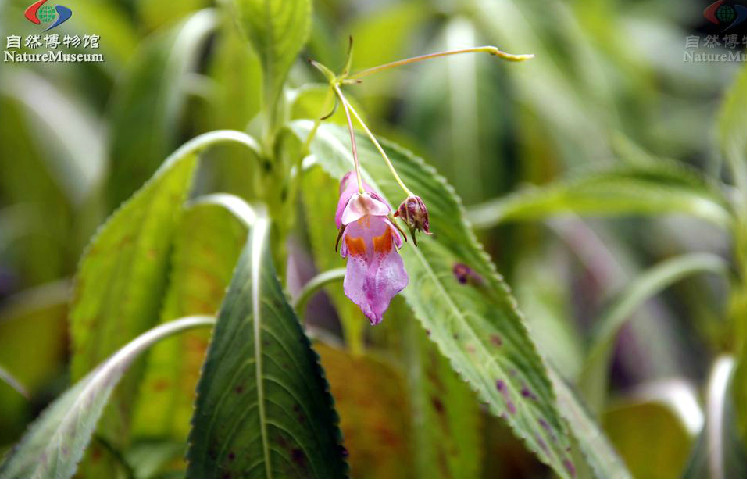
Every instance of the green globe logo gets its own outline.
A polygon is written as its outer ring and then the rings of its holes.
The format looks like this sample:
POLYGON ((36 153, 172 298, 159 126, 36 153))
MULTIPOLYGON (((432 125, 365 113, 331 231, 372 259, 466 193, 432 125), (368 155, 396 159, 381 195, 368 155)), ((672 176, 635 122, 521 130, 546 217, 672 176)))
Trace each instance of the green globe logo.
POLYGON ((37 12, 37 17, 41 22, 46 23, 52 22, 57 17, 57 13, 54 7, 50 5, 43 5, 37 12))
POLYGON ((50 30, 64 23, 72 17, 72 10, 65 6, 61 5, 44 5, 49 0, 37 0, 26 8, 24 15, 28 21, 36 25, 43 24, 51 24, 44 31, 50 30))
POLYGON ((737 3, 733 0, 717 0, 704 9, 703 14, 706 20, 715 25, 722 25, 725 27, 723 31, 729 30, 743 23, 747 20, 747 6, 737 3))
POLYGON ((734 8, 730 5, 723 5, 716 11, 716 16, 721 22, 726 23, 731 23, 736 17, 736 12, 734 8))

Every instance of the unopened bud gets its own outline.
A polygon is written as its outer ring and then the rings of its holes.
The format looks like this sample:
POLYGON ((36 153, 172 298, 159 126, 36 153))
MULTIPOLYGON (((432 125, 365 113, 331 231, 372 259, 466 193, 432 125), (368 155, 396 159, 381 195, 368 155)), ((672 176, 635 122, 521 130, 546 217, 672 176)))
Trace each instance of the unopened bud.
POLYGON ((401 203, 394 215, 401 218, 409 228, 414 244, 417 244, 415 233, 417 231, 421 231, 427 234, 431 234, 429 227, 429 220, 427 208, 422 200, 419 196, 411 195, 401 203))

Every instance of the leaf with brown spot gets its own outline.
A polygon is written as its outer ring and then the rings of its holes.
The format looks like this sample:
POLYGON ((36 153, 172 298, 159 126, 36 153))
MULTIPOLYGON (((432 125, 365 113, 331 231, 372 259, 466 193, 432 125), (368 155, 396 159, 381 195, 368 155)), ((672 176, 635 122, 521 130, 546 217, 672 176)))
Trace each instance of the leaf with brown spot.
POLYGON ((365 479, 391 479, 403 477, 415 477, 412 462, 413 448, 407 389, 402 373, 387 363, 369 354, 353 356, 350 352, 317 342, 313 347, 320 355, 340 417, 341 427, 349 454, 348 458, 353 477, 365 479))
MULTIPOLYGON (((79 380, 116 350, 157 323, 164 289, 167 281, 169 252, 182 202, 188 192, 197 162, 197 155, 192 154, 178 158, 166 165, 127 202, 107 220, 93 239, 89 248, 80 263, 71 311, 70 323, 72 348, 71 375, 73 381, 79 380), (183 200, 178 202, 171 200, 174 193, 183 200)), ((135 364, 132 373, 124 378, 111 399, 113 407, 106 411, 99 426, 102 436, 118 447, 125 444, 129 436, 129 426, 133 405, 142 371, 142 364, 135 364)), ((105 454, 94 466, 87 460, 82 467, 93 477, 110 474, 117 465, 110 455, 105 454)), ((92 449, 101 447, 94 443, 92 449)))
MULTIPOLYGON (((216 315, 247 234, 247 227, 226 209, 214 203, 195 203, 183 211, 176 230, 171 265, 170 280, 161 315, 161 323, 190 314, 216 315)), ((200 369, 205 357, 209 340, 209 331, 194 330, 155 346, 148 356, 145 375, 133 418, 133 436, 169 438, 186 442, 194 406, 195 394, 200 369)))
POLYGON ((413 320, 410 315, 398 315, 397 319, 404 322, 406 367, 409 372, 408 382, 410 387, 414 426, 413 448, 415 456, 417 476, 438 479, 458 478, 463 479, 478 478, 481 472, 483 443, 482 434, 482 424, 477 396, 453 370, 447 360, 429 340, 422 327, 413 320))
POLYGON ((228 476, 245 479, 293 477, 335 479, 347 476, 347 466, 342 453, 338 420, 323 372, 296 315, 288 304, 272 262, 269 234, 269 220, 259 214, 251 229, 248 241, 240 257, 221 309, 198 385, 195 409, 189 441, 187 478, 199 479, 228 476), (300 411, 292 410, 295 405, 300 405, 300 411))

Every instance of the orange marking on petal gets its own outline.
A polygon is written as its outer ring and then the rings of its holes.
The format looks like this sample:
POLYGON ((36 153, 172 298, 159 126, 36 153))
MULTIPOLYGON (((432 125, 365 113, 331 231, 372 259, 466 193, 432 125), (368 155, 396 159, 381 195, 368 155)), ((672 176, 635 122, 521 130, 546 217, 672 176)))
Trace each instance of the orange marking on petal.
POLYGON ((373 244, 375 252, 384 254, 390 252, 392 248, 392 233, 391 228, 387 228, 387 229, 383 235, 373 238, 373 244))
POLYGON ((366 246, 365 242, 363 238, 354 238, 349 236, 345 236, 345 242, 348 250, 348 254, 355 256, 365 255, 366 251, 366 246))

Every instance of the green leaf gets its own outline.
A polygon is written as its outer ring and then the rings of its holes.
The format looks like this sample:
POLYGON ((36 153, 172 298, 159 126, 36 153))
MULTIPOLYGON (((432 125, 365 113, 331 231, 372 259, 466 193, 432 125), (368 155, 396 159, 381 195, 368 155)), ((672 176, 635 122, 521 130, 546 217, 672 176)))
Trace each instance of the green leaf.
MULTIPOLYGON (((216 315, 245 240, 248 226, 220 204, 201 200, 185 209, 175 230, 169 286, 164 298, 164 304, 161 314, 161 324, 182 316, 198 314, 216 315)), ((192 331, 181 335, 178 339, 157 345, 150 353, 133 420, 133 435, 186 441, 189 430, 189 424, 194 408, 195 390, 210 338, 206 331, 192 331)), ((248 208, 243 201, 235 197, 227 197, 238 204, 248 208)))
MULTIPOLYGON (((420 2, 383 4, 364 15, 356 16, 350 26, 350 33, 354 40, 354 63, 357 69, 367 68, 383 64, 398 58, 406 57, 407 51, 410 46, 408 41, 426 22, 430 13, 428 5, 420 2), (382 42, 383 36, 388 41, 382 42)), ((381 89, 376 85, 383 81, 385 85, 391 85, 391 78, 387 78, 387 72, 377 77, 376 82, 370 82, 369 88, 381 89)))
MULTIPOLYGON (((730 88, 725 97, 718 116, 717 133, 721 149, 731 170, 732 180, 737 190, 733 198, 738 221, 733 233, 734 238, 736 263, 743 279, 747 274, 747 135, 744 130, 744 126, 747 121, 747 65, 741 71, 734 85, 730 88)), ((737 333, 738 337, 737 342, 742 351, 747 351, 747 328, 742 327, 737 333)), ((747 440, 747 414, 739 414, 744 439, 747 440)), ((737 394, 743 395, 744 388, 737 388, 737 394)), ((747 301, 745 293, 741 293, 741 301, 747 301)), ((738 371, 743 372, 745 365, 739 364, 738 371)), ((743 312, 738 317, 744 317, 744 313, 747 309, 743 304, 743 312)), ((739 363, 745 362, 740 358, 739 363)), ((745 290, 744 284, 740 287, 745 290)), ((740 409, 742 403, 738 402, 740 409)))
POLYGON ((744 189, 747 185, 747 178, 743 176, 747 174, 747 134, 743 127, 747 122, 747 67, 743 67, 734 84, 726 93, 718 115, 718 120, 716 132, 720 147, 727 160, 731 163, 733 178, 741 188, 743 194, 747 195, 744 189))
MULTIPOLYGON (((354 71, 387 63, 395 59, 408 57, 411 52, 412 42, 424 28, 431 17, 433 8, 426 1, 381 3, 376 8, 367 11, 365 15, 356 16, 344 32, 351 35, 354 41, 353 50, 353 59, 354 71)), ((388 100, 401 94, 403 98, 409 98, 398 86, 397 80, 408 75, 407 69, 393 69, 383 71, 376 75, 375 81, 366 81, 356 87, 357 92, 364 104, 366 113, 373 118, 381 118, 386 116, 386 109, 392 104, 388 100)), ((422 72, 422 68, 416 67, 418 72, 422 72)), ((337 63, 327 63, 327 65, 337 65, 337 63)), ((341 111, 343 118, 345 113, 341 111)))
POLYGON ((237 10, 239 23, 261 60, 263 72, 263 86, 264 110, 271 115, 271 125, 274 129, 278 101, 289 70, 307 40, 311 26, 311 0, 233 0, 233 4, 237 10))
POLYGON ((197 11, 208 6, 211 2, 208 0, 186 0, 176 3, 165 0, 134 0, 137 10, 139 21, 145 29, 152 30, 167 25, 172 24, 197 11))
POLYGON ((204 9, 168 30, 155 36, 145 43, 126 72, 121 85, 112 101, 110 149, 110 172, 107 190, 112 207, 118 205, 151 176, 163 159, 176 145, 180 114, 186 97, 185 92, 190 75, 197 61, 201 45, 216 25, 215 12, 204 9))
MULTIPOLYGON (((76 279, 75 292, 71 308, 72 380, 80 379, 98 364, 128 341, 156 324, 166 282, 169 251, 181 206, 186 197, 197 162, 197 155, 191 154, 176 160, 163 169, 110 218, 95 236, 82 259, 76 279)), ((139 378, 137 373, 126 377, 114 400, 117 413, 104 419, 105 436, 126 437, 130 407, 135 395, 139 378)))
POLYGON ((635 477, 642 478, 672 478, 681 476, 693 442, 686 420, 697 427, 697 418, 692 416, 699 411, 694 391, 684 390, 675 383, 648 384, 647 391, 614 403, 603 415, 604 429, 635 477), (677 405, 683 408, 687 405, 694 406, 695 410, 676 410, 677 405), (646 437, 656 437, 657 441, 640 441, 646 437), (671 396, 655 396, 651 393, 660 392, 671 396), (690 416, 682 418, 684 413, 690 416))
MULTIPOLYGON (((422 197, 429 210, 432 236, 423 236, 416 247, 407 244, 401 252, 411 282, 403 293, 408 303, 454 369, 472 386, 493 414, 503 416, 531 450, 563 478, 573 477, 574 466, 569 457, 570 438, 555 402, 555 398, 543 361, 537 352, 507 287, 465 223, 463 210, 452 189, 418 158, 385 142, 384 147, 409 188, 422 197), (461 284, 453 272, 454 266, 467 265, 475 274, 467 284, 461 284)), ((348 132, 340 127, 322 125, 311 144, 312 159, 338 180, 353 167, 348 132)), ((356 142, 365 180, 395 206, 405 197, 377 152, 366 137, 359 134, 356 142)), ((318 221, 334 230, 333 211, 319 212, 318 221)), ((300 137, 305 138, 310 128, 309 122, 297 122, 293 125, 300 137)))
POLYGON ((261 105, 261 89, 262 73, 260 61, 246 46, 244 38, 236 27, 234 19, 226 12, 221 17, 220 34, 216 40, 215 52, 210 61, 209 68, 210 78, 215 84, 215 94, 210 105, 205 114, 211 128, 229 128, 245 131, 252 119, 259 113, 261 105))
POLYGON ((579 62, 577 55, 583 55, 584 73, 605 71, 595 53, 584 40, 589 41, 578 29, 577 19, 570 14, 563 2, 526 2, 515 0, 497 2, 490 0, 471 0, 465 4, 465 13, 489 43, 497 45, 508 52, 536 54, 536 59, 507 72, 516 91, 512 96, 528 108, 532 114, 532 123, 539 123, 542 136, 539 141, 550 144, 551 155, 562 154, 571 165, 609 157, 608 133, 605 127, 617 118, 610 115, 615 111, 607 95, 600 95, 598 90, 608 85, 598 77, 572 74, 579 62))
MULTIPOLYGON (((170 249, 183 203, 191 184, 197 161, 197 152, 212 144, 223 142, 234 142, 253 149, 257 146, 252 138, 242 133, 227 131, 217 131, 200 136, 185 144, 167 159, 150 180, 103 225, 91 242, 80 263, 71 310, 72 373, 73 381, 82 378, 85 374, 128 341, 157 323, 168 275, 168 264, 170 249)), ((127 442, 132 403, 137 392, 141 368, 135 368, 118 389, 113 402, 115 406, 111 414, 106 414, 101 427, 103 437, 116 446, 127 442)))
POLYGON ((512 275, 512 287, 520 308, 524 314, 533 339, 547 360, 564 373, 565 377, 575 378, 581 369, 584 355, 584 344, 579 325, 573 315, 572 305, 573 297, 568 292, 568 286, 571 280, 566 253, 562 248, 556 246, 545 249, 541 248, 535 254, 524 252, 512 275), (551 270, 555 273, 551 275, 546 273, 551 270))
MULTIPOLYGON (((400 384, 400 370, 387 371, 390 367, 374 358, 370 353, 351 354, 331 347, 315 347, 320 353, 340 417, 354 476, 378 478, 407 476, 412 465, 402 454, 414 457, 416 477, 443 478, 458 477, 463 478, 478 477, 481 470, 482 433, 479 403, 475 394, 451 367, 448 361, 427 338, 421 326, 415 323, 409 310, 401 300, 395 298, 387 313, 398 325, 396 334, 400 336, 405 351, 401 363, 407 375, 407 388, 400 384), (392 420, 407 404, 390 404, 406 394, 410 397, 410 415, 392 420), (412 433, 400 431, 396 424, 403 425, 412 421, 412 433), (383 409, 389 411, 384 418, 376 419, 383 409), (406 445, 400 444, 403 436, 408 440, 406 445), (383 377, 387 378, 385 383, 379 380, 383 377)), ((342 281, 345 269, 335 269, 322 272, 308 282, 299 296, 297 303, 301 308, 311 292, 324 285, 342 281)), ((345 325, 355 321, 366 324, 358 309, 358 315, 350 315, 345 325)), ((342 295, 340 288, 335 288, 330 291, 342 295)), ((348 299, 347 304, 357 309, 348 299)))
POLYGON ((189 463, 187 478, 197 478, 229 476, 250 478, 297 477, 335 478, 346 476, 346 465, 342 455, 337 418, 317 356, 313 351, 293 311, 287 303, 273 266, 269 246, 269 225, 267 219, 258 217, 253 225, 248 242, 240 258, 220 313, 200 379, 187 459, 189 463))
POLYGON ((351 470, 354 477, 376 479, 404 477, 424 477, 412 472, 412 456, 416 451, 412 439, 411 418, 405 380, 402 370, 369 352, 365 354, 352 354, 346 350, 316 342, 314 348, 319 354, 340 419, 340 426, 344 435, 351 470))
POLYGON ((595 326, 592 343, 587 354, 580 380, 580 387, 593 411, 598 413, 604 404, 608 380, 609 363, 616 336, 626 321, 632 317, 632 313, 647 300, 675 282, 690 275, 707 272, 717 274, 725 274, 728 270, 728 266, 724 260, 712 254, 704 253, 693 253, 666 260, 641 274, 638 278, 634 279, 625 290, 621 292, 595 326))
POLYGON ((133 472, 133 476, 138 479, 151 479, 171 477, 182 477, 185 469, 185 464, 179 464, 178 460, 183 461, 185 445, 185 441, 150 441, 146 440, 135 444, 126 451, 124 457, 125 461, 132 466, 133 472))
POLYGON ((410 317, 400 317, 406 321, 404 327, 406 364, 413 416, 413 452, 416 464, 416 477, 439 479, 459 478, 466 479, 481 477, 482 438, 481 417, 477 397, 469 387, 454 371, 447 360, 427 338, 424 329, 410 317))
POLYGON ((187 329, 214 324, 214 318, 192 317, 173 321, 148 331, 121 349, 56 400, 47 409, 31 426, 20 442, 0 466, 0 479, 57 478, 68 478, 73 475, 86 447, 90 441, 99 418, 113 390, 134 360, 151 345, 164 338, 187 329))
POLYGON ((721 227, 728 227, 731 222, 730 213, 722 196, 703 181, 685 171, 668 165, 659 167, 624 167, 588 174, 579 178, 556 183, 543 187, 527 189, 474 207, 469 210, 469 220, 478 228, 490 227, 511 220, 536 220, 563 213, 572 213, 589 216, 631 215, 636 214, 656 215, 670 213, 683 213, 707 220, 721 227))
MULTIPOLYGON (((262 78, 259 58, 247 47, 245 38, 238 29, 233 13, 230 9, 220 9, 219 14, 219 25, 210 48, 210 54, 206 59, 206 68, 209 78, 203 78, 205 86, 209 88, 199 102, 189 103, 196 106, 189 118, 194 118, 196 128, 203 132, 218 129, 231 129, 250 132, 259 130, 259 122, 252 121, 260 111, 261 103, 261 86, 262 78)), ((203 165, 201 191, 219 191, 234 194, 248 200, 262 196, 257 187, 261 184, 257 168, 247 167, 246 151, 237 146, 227 145, 210 151, 210 160, 203 165)))
MULTIPOLYGON (((61 372, 67 356, 67 326, 68 306, 71 286, 69 281, 59 281, 31 289, 5 299, 0 310, 0 364, 12 372, 14 376, 27 390, 33 399, 41 398, 61 372)), ((9 444, 15 442, 38 411, 33 409, 33 404, 9 388, 0 387, 0 444, 9 444)))
POLYGON ((732 400, 735 407, 735 414, 738 424, 740 435, 743 441, 747 442, 747 348, 745 345, 747 341, 747 325, 742 318, 747 317, 747 288, 732 285, 732 289, 729 308, 729 316, 735 325, 735 333, 737 337, 736 358, 736 363, 734 375, 734 383, 732 387, 732 400))
MULTIPOLYGON (((594 477, 602 479, 632 479, 631 475, 598 425, 571 388, 562 378, 555 368, 550 368, 549 372, 557 397, 557 406, 562 412, 574 436, 574 459, 581 453, 584 460, 576 460, 575 463, 584 467, 589 466, 594 473, 594 477)), ((580 472, 579 477, 584 477, 588 475, 580 472)))
POLYGON ((72 208, 63 186, 50 170, 49 158, 44 155, 34 137, 34 125, 26 119, 23 103, 14 95, 6 95, 10 82, 6 76, 0 89, 0 108, 2 115, 0 126, 0 187, 4 204, 14 204, 11 210, 4 208, 3 213, 12 212, 19 230, 15 234, 5 227, 12 226, 3 221, 3 236, 9 234, 16 237, 6 244, 6 250, 2 251, 2 258, 6 265, 14 269, 26 285, 34 286, 56 280, 66 274, 65 252, 60 246, 71 236, 72 208))
MULTIPOLYGON (((131 22, 131 18, 126 8, 121 4, 102 2, 95 0, 76 0, 75 17, 76 27, 80 31, 106 32, 106 36, 100 41, 100 50, 106 59, 103 63, 96 65, 104 69, 115 78, 126 64, 136 52, 138 43, 141 39, 137 26, 131 22)), ((78 83, 80 89, 88 83, 78 83)))
POLYGON ((716 360, 712 369, 707 391, 705 424, 683 476, 686 479, 697 479, 705 477, 713 479, 726 479, 747 476, 747 451, 739 436, 732 397, 731 388, 733 383, 735 366, 734 359, 725 355, 716 360))
MULTIPOLYGON (((413 79, 406 82, 410 90, 401 96, 409 103, 403 106, 403 114, 410 134, 419 139, 429 139, 422 144, 427 149, 429 162, 454 186, 465 204, 471 205, 504 192, 511 179, 511 162, 504 148, 511 141, 508 123, 515 121, 509 83, 495 72, 501 68, 495 58, 489 55, 469 54, 454 56, 412 67, 413 79)), ((445 20, 438 30, 427 36, 433 39, 424 47, 426 51, 442 51, 474 46, 482 41, 473 23, 461 16, 445 20)), ((517 65, 516 70, 524 69, 530 65, 517 65)), ((391 85, 387 88, 393 93, 398 91, 391 85)))
POLYGON ((64 91, 48 80, 27 70, 9 71, 3 82, 3 88, 13 95, 25 109, 27 124, 31 126, 29 132, 40 150, 52 177, 66 193, 70 203, 78 206, 100 185, 105 165, 103 135, 100 121, 78 97, 64 91), (33 95, 34 91, 45 91, 45 96, 33 95), (54 104, 56 108, 50 109, 49 104, 54 104))

